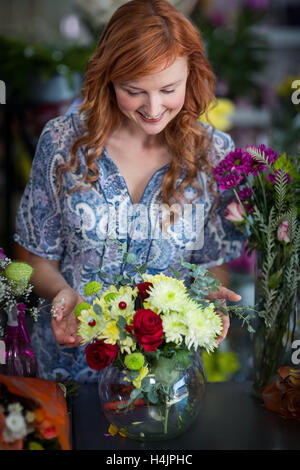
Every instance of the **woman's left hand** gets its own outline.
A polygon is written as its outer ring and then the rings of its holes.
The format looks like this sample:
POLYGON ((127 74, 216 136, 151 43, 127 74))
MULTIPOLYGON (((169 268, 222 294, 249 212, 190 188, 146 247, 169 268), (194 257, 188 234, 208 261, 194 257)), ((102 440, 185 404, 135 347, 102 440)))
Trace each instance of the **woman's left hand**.
MULTIPOLYGON (((218 291, 209 293, 208 299, 212 301, 212 300, 219 299, 221 304, 226 308, 226 300, 233 302, 237 302, 241 300, 241 296, 238 294, 223 286, 220 286, 218 291)), ((230 324, 230 320, 229 315, 224 314, 222 311, 217 309, 218 314, 220 315, 223 323, 223 327, 222 334, 218 337, 217 342, 218 346, 226 337, 229 329, 230 324)))

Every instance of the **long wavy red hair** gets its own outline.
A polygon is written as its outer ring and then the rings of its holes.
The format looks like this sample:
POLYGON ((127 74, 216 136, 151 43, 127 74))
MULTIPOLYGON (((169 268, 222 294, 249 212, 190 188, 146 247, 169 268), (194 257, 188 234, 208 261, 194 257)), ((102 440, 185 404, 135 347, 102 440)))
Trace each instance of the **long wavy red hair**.
POLYGON ((165 0, 132 0, 122 6, 115 12, 106 26, 100 38, 96 49, 87 64, 82 92, 83 100, 78 112, 84 115, 85 132, 73 142, 70 160, 57 166, 57 176, 60 189, 62 171, 78 171, 80 167, 78 153, 79 147, 83 148, 86 162, 85 171, 79 184, 70 191, 77 189, 84 183, 95 183, 99 175, 96 160, 100 156, 107 136, 121 124, 122 116, 117 104, 112 82, 126 82, 154 73, 172 64, 177 57, 187 56, 188 60, 189 73, 187 81, 185 102, 180 112, 166 127, 159 136, 160 141, 167 146, 172 156, 172 160, 162 182, 162 192, 163 202, 170 204, 174 197, 179 203, 185 187, 190 184, 197 187, 198 192, 202 190, 195 182, 198 170, 209 172, 211 166, 207 157, 210 145, 205 127, 199 124, 198 118, 207 112, 209 105, 214 101, 215 77, 207 59, 199 30, 183 15, 165 0), (186 177, 177 192, 176 182, 183 168, 186 172, 186 177))

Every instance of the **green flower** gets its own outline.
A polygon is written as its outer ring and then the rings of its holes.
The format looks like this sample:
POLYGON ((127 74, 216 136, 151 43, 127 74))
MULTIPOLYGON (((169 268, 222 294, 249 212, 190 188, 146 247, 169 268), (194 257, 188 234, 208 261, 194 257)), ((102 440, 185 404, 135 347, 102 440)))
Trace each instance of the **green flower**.
POLYGON ((33 441, 31 442, 30 442, 28 447, 30 451, 31 450, 44 450, 44 448, 40 443, 33 441))
POLYGON ((142 353, 136 352, 137 353, 132 353, 125 356, 124 362, 126 366, 128 369, 133 370, 139 370, 144 364, 144 357, 142 353))
POLYGON ((84 292, 86 296, 96 295, 102 288, 102 286, 99 282, 95 281, 91 281, 93 282, 89 282, 85 287, 84 292))
POLYGON ((4 269, 4 274, 8 280, 13 282, 16 289, 23 291, 27 286, 29 282, 33 272, 33 268, 28 264, 24 262, 13 261, 4 269))
POLYGON ((78 304, 75 309, 74 312, 76 317, 78 318, 81 314, 82 311, 84 310, 88 310, 90 309, 90 305, 86 302, 81 302, 83 303, 78 304))

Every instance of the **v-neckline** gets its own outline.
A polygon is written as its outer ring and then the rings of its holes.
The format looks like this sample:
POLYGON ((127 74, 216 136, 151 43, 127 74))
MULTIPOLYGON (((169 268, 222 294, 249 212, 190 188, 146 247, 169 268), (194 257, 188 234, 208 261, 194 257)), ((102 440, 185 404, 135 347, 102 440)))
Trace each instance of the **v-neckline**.
POLYGON ((152 181, 156 176, 170 165, 170 163, 168 163, 163 166, 155 171, 149 179, 145 187, 141 197, 139 201, 137 202, 133 202, 131 195, 129 191, 127 183, 124 177, 120 171, 117 165, 114 161, 110 156, 105 146, 103 146, 103 152, 105 156, 118 174, 129 197, 129 199, 132 205, 136 205, 141 203, 152 181))

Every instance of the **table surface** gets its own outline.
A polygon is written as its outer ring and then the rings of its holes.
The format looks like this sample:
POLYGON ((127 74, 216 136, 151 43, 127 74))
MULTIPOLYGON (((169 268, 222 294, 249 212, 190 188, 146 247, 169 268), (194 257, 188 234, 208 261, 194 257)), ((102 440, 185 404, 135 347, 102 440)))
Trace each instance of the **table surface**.
POLYGON ((82 384, 77 395, 72 398, 69 404, 71 416, 72 449, 77 450, 125 450, 249 450, 300 450, 300 422, 295 420, 286 420, 277 414, 266 409, 251 393, 251 384, 246 382, 221 382, 207 384, 206 392, 202 402, 201 411, 197 419, 182 436, 169 440, 145 443, 129 439, 122 438, 118 435, 106 437, 109 424, 101 410, 98 395, 97 384, 82 384))

